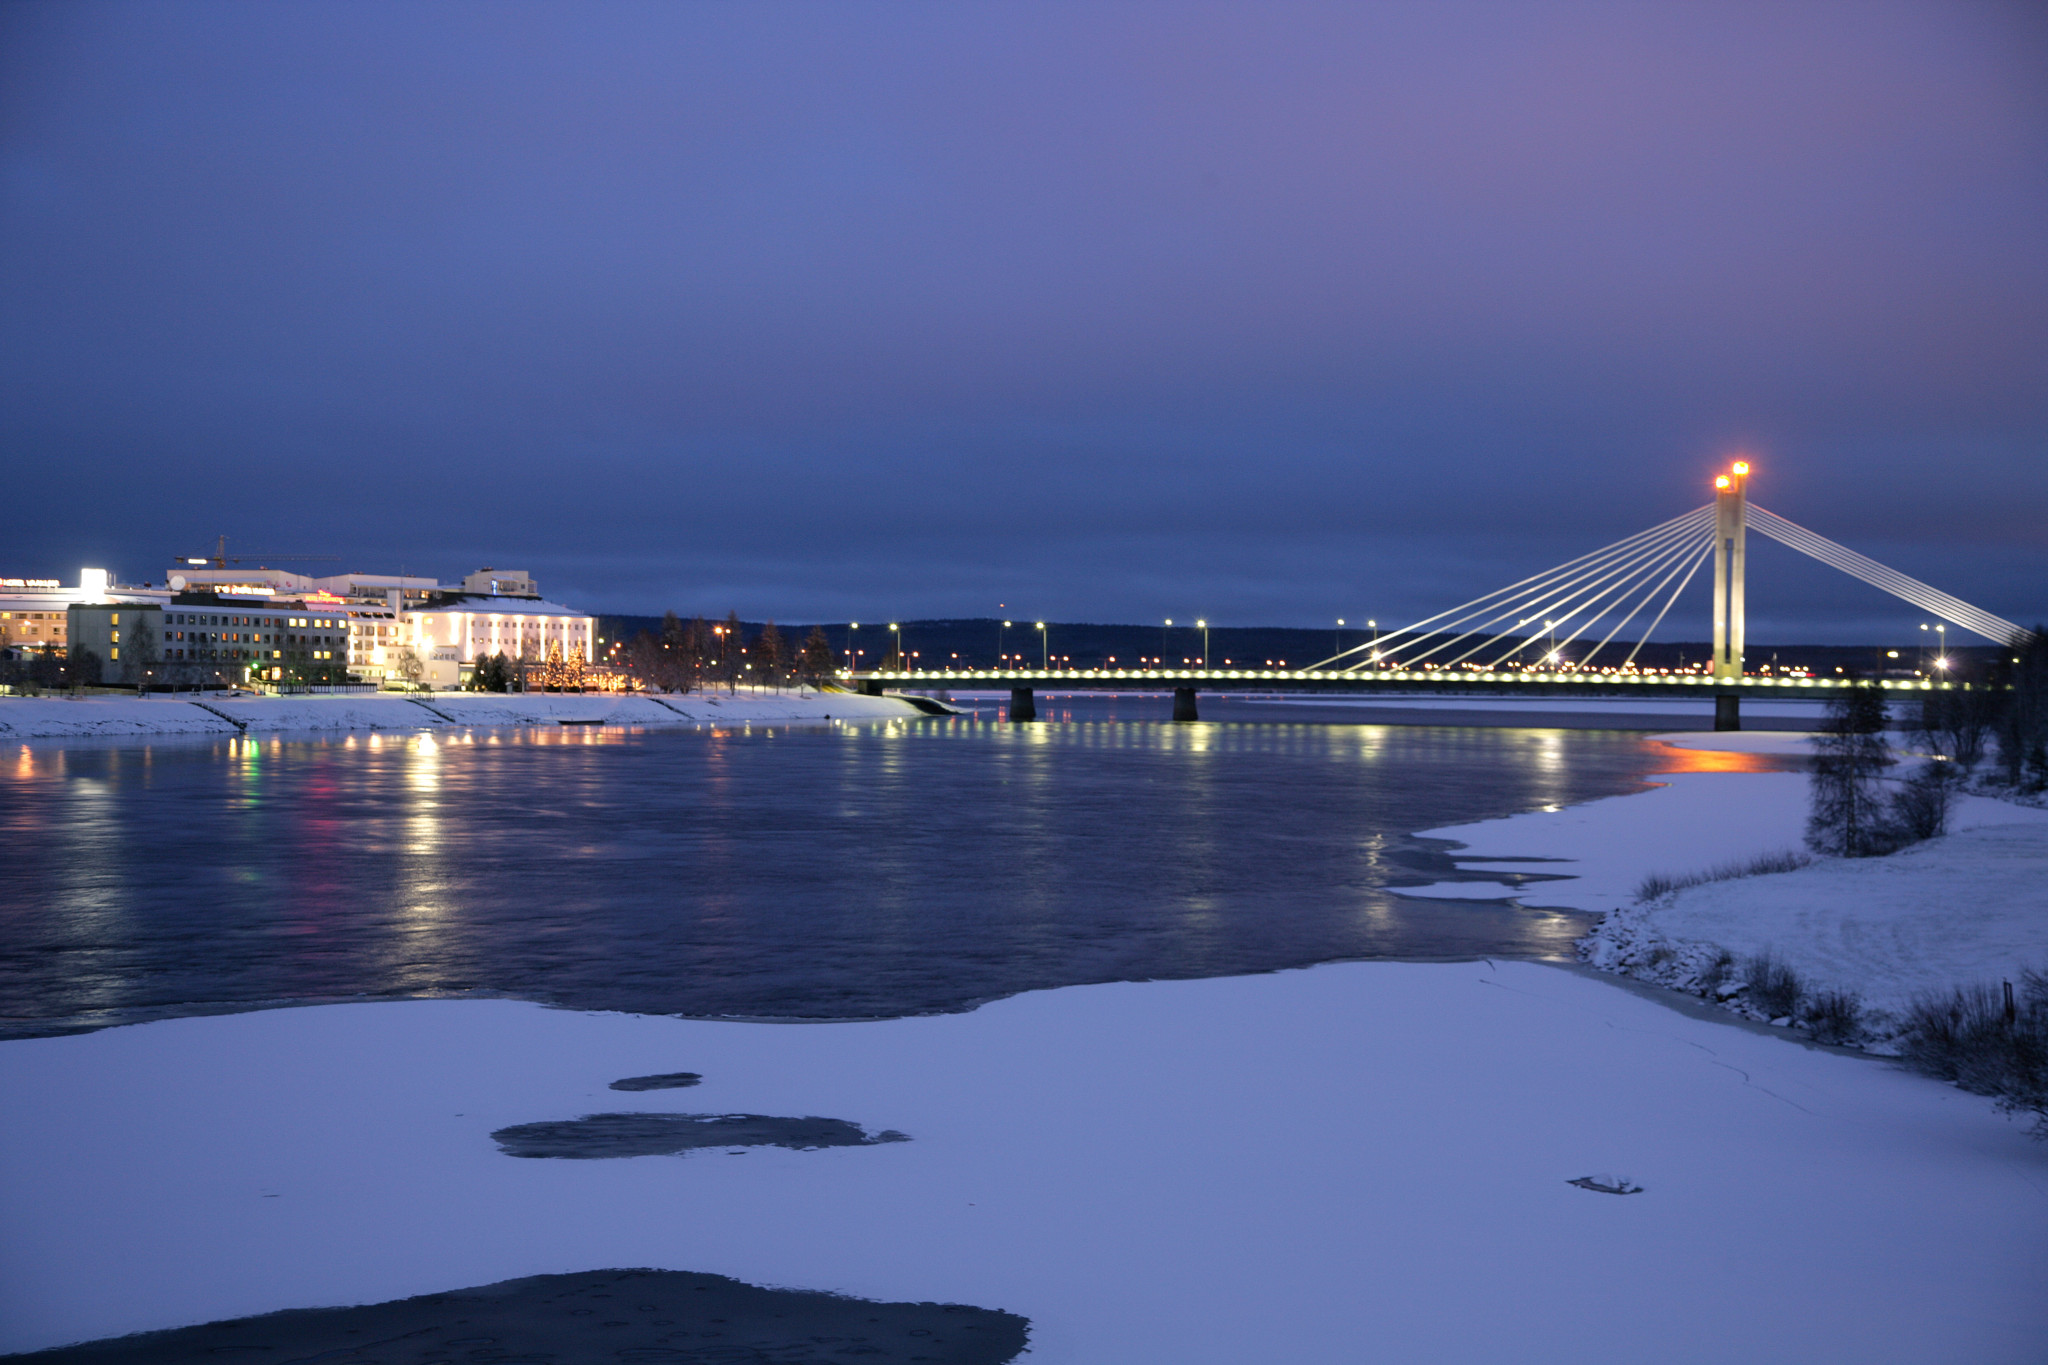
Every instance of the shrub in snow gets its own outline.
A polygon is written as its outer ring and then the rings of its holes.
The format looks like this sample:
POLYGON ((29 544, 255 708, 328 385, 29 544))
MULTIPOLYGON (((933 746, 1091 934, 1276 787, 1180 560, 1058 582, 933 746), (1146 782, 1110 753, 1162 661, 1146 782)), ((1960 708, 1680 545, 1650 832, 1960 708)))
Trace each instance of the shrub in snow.
POLYGON ((1746 962, 1744 977, 1750 1001, 1767 1017, 1774 1019, 1797 1014, 1806 989, 1795 971, 1767 949, 1746 962))
POLYGON ((1735 964, 1734 954, 1721 949, 1697 976, 1697 983, 1703 995, 1717 995, 1727 982, 1735 964))
POLYGON ((1924 765, 1893 794, 1889 804, 1894 845, 1899 846, 1940 836, 1947 832, 1948 819, 1954 803, 1955 788, 1946 764, 1929 763, 1924 765))
POLYGON ((1999 713, 1999 694, 1981 687, 1966 691, 1932 692, 1922 698, 1912 731, 1916 746, 1952 765, 1956 782, 1965 783, 1987 754, 1989 736, 1999 713))
POLYGON ((1913 1068, 1952 1082, 1966 1090, 1994 1096, 2002 1110, 2034 1115, 2033 1135, 2048 1141, 2048 974, 2031 969, 2023 972, 2020 990, 2015 994, 2010 983, 1962 987, 1916 1000, 1909 1011, 1902 1037, 1901 1055, 1913 1068))
POLYGON ((1806 1007, 1803 1021, 1816 1041, 1833 1044, 1847 1044, 1856 1041, 1862 1034, 1862 1006, 1860 997, 1853 991, 1822 990, 1815 993, 1806 1007))
POLYGON ((1791 849, 1724 863, 1702 871, 1680 874, 1653 873, 1645 877, 1636 888, 1635 897, 1638 902, 1645 903, 1693 886, 1754 876, 1793 871, 1813 863, 1811 856, 1791 849))

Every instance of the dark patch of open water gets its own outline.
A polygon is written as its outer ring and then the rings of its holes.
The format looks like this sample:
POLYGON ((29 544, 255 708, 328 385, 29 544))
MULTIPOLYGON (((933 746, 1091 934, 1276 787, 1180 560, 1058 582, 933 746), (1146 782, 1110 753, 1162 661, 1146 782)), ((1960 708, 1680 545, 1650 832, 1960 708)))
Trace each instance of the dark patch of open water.
POLYGON ((945 1010, 1019 990, 1110 980, 1225 975, 1347 958, 1566 957, 1586 918, 1489 902, 1404 899, 1393 888, 1455 874, 1440 848, 1410 831, 1629 792, 1688 760, 1630 731, 1226 721, 1178 725, 1126 718, 1137 708, 1104 702, 1055 708, 1067 721, 1019 727, 967 718, 842 727, 761 726, 714 731, 518 730, 19 748, 0 779, 6 894, 0 901, 0 1037, 296 1001, 496 993, 591 1009, 762 1017, 861 1017, 945 1010))

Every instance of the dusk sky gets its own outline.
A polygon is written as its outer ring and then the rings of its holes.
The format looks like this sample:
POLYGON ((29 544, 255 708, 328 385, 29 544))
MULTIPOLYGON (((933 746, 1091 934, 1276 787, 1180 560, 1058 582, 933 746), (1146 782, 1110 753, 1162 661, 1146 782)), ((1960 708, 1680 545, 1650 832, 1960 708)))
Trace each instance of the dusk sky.
MULTIPOLYGON (((1314 624, 1421 616, 1699 505, 1727 458, 1750 457, 1757 502, 1997 614, 2030 623, 2048 614, 2048 8, 2022 4, 925 4, 64 4, 0 6, 0 485, 10 517, 0 574, 75 575, 86 563, 161 582, 171 557, 229 547, 339 556, 309 572, 532 568, 550 597, 597 611, 681 611, 801 620, 1012 614, 1066 620, 1314 624)), ((1751 568, 1752 641, 1909 639, 1925 614, 1765 543, 1751 568)), ((1704 593, 1659 636, 1705 637, 1704 593)))

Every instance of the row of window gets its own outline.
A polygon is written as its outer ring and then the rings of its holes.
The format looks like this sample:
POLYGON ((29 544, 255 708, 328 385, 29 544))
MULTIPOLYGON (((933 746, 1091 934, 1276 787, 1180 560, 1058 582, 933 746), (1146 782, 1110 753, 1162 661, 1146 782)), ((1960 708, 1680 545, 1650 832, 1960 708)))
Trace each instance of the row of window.
MULTIPOLYGON (((166 662, 183 662, 209 660, 234 660, 254 658, 282 659, 285 651, 275 650, 224 648, 203 649, 194 647, 166 650, 166 662)), ((316 650, 309 653, 313 660, 329 661, 337 657, 333 651, 316 650)), ((114 649, 114 656, 118 659, 118 649, 114 649)))

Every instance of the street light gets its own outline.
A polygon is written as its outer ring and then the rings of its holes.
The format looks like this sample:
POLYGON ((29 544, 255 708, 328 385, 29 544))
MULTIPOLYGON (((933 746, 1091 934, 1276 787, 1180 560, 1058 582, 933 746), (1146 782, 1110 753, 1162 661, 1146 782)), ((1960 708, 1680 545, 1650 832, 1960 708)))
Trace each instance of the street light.
POLYGON ((846 650, 848 662, 847 671, 849 675, 857 671, 857 657, 854 645, 854 633, 860 627, 858 622, 849 622, 846 650))
POLYGON ((1159 661, 1160 666, 1163 670, 1168 644, 1168 630, 1173 626, 1172 618, 1166 618, 1162 630, 1162 638, 1161 653, 1159 661))
POLYGON ((998 661, 999 669, 1007 663, 1006 646, 1006 637, 1007 629, 1011 628, 1013 624, 1010 620, 1004 620, 999 635, 999 652, 998 661))
POLYGON ((1049 638, 1045 621, 1035 622, 1035 628, 1041 633, 1042 659, 1042 671, 1049 671, 1049 638))
POLYGON ((1206 620, 1198 619, 1197 626, 1202 630, 1204 642, 1203 647, 1203 667, 1206 672, 1209 668, 1209 630, 1206 620))
POLYGON ((896 661, 896 672, 905 672, 906 659, 903 653, 899 623, 890 623, 887 628, 894 634, 893 649, 896 661))
POLYGON ((1344 618, 1336 618, 1336 632, 1333 638, 1333 653, 1342 654, 1341 635, 1342 629, 1346 623, 1344 618))

